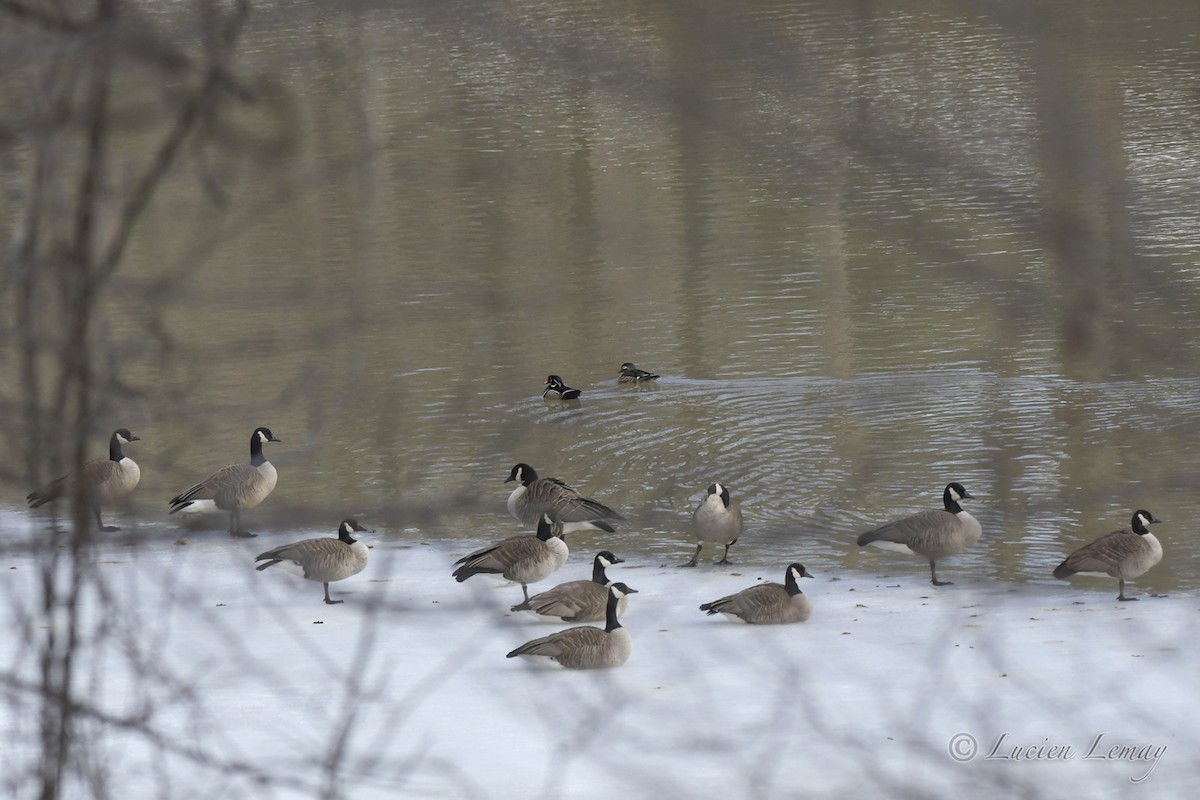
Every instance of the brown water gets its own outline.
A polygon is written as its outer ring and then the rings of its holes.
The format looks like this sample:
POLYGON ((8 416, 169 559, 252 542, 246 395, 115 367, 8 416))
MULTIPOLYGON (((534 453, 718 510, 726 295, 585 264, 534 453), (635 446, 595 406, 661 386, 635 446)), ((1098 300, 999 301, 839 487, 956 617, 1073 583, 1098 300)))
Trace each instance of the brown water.
MULTIPOLYGON (((1200 18, 1193 0, 1144 4, 1112 2, 844 4, 839 2, 402 4, 341 10, 291 3, 257 9, 237 67, 260 101, 224 117, 226 140, 204 153, 203 172, 222 194, 204 191, 196 168, 180 169, 159 197, 107 299, 103 326, 124 377, 142 393, 106 410, 95 450, 118 423, 142 435, 138 518, 165 524, 166 499, 216 466, 245 458, 250 430, 265 423, 286 443, 268 449, 281 474, 275 495, 245 518, 250 526, 330 529, 350 513, 405 540, 509 535, 518 529, 504 511, 508 468, 523 460, 622 510, 629 520, 609 542, 623 557, 686 559, 688 515, 710 481, 724 481, 744 507, 749 527, 733 558, 770 564, 800 557, 815 572, 882 569, 924 580, 924 567, 892 555, 857 552, 853 535, 878 522, 937 504, 948 479, 966 484, 986 538, 951 567, 1005 580, 1045 580, 1067 550, 1151 508, 1168 558, 1138 585, 1159 591, 1200 587, 1197 471, 1200 295, 1200 18), (585 391, 578 407, 547 406, 539 396, 548 372, 585 391), (628 359, 664 375, 655 388, 617 387, 617 366, 628 359)), ((142 131, 129 133, 129 162, 142 155, 142 131)))

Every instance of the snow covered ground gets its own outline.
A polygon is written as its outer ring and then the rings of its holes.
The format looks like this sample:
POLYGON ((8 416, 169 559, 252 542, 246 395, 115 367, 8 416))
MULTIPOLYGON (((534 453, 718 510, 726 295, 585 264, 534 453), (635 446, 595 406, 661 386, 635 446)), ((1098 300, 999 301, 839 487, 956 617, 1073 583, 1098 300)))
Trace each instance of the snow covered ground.
MULTIPOLYGON (((97 590, 83 597, 87 620, 77 689, 109 718, 82 723, 92 752, 119 797, 592 797, 931 796, 1192 796, 1200 771, 1199 596, 1182 594, 1118 604, 1114 580, 998 586, 947 567, 941 576, 957 584, 934 590, 922 563, 889 558, 887 578, 805 560, 816 579, 801 582, 815 609, 807 624, 749 627, 702 614, 697 605, 762 580, 780 581, 785 565, 757 563, 747 548, 734 566, 687 569, 629 559, 609 572, 638 590, 624 619, 635 648, 626 666, 603 672, 550 671, 504 654, 555 626, 507 610, 521 598, 520 587, 477 577, 460 586, 450 576, 452 562, 476 543, 423 543, 416 531, 364 535, 374 547, 366 572, 331 587, 338 606, 324 606, 321 587, 280 571, 254 572, 255 553, 325 531, 267 532, 249 542, 208 533, 177 545, 178 531, 165 526, 134 544, 114 540, 96 551, 97 590)), ((36 754, 36 718, 30 696, 14 688, 38 675, 32 643, 46 631, 37 604, 38 559, 11 542, 29 534, 23 516, 5 513, 1 613, 8 636, 0 640, 0 731, 8 743, 0 767, 17 794, 36 754)), ((576 548, 562 571, 530 591, 590 575, 592 552, 576 548)))

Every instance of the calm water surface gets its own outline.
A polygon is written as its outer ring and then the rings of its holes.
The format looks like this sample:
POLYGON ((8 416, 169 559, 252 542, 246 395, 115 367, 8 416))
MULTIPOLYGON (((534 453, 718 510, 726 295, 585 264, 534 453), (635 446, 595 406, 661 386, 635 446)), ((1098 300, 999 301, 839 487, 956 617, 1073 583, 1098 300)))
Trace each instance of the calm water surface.
MULTIPOLYGON (((391 532, 396 541, 493 538, 519 531, 504 509, 508 468, 523 460, 622 510, 629 520, 608 543, 626 559, 685 560, 688 516, 709 482, 722 480, 744 505, 749 530, 732 555, 756 566, 800 558, 819 576, 853 569, 928 578, 921 563, 854 547, 857 531, 937 503, 947 480, 965 483, 986 537, 946 572, 1043 583, 1067 549, 1126 523, 1137 506, 1156 512, 1168 558, 1137 586, 1159 591, 1200 588, 1197 471, 1200 281, 1200 19, 1191 0, 1142 5, 1115 2, 986 4, 700 3, 405 3, 349 12, 314 3, 259 7, 238 66, 261 93, 260 104, 231 111, 225 123, 246 141, 212 152, 207 165, 227 196, 220 207, 184 169, 159 198, 105 307, 104 329, 137 396, 105 411, 105 427, 133 427, 144 480, 134 502, 141 522, 165 526, 166 499, 212 468, 244 457, 250 430, 266 423, 286 442, 269 450, 282 478, 273 497, 246 517, 264 528, 330 529, 350 513, 391 532), (547 406, 539 391, 551 371, 585 392, 578 407, 547 406), (617 387, 617 366, 628 359, 664 375, 654 388, 617 387)), ((580 536, 580 552, 602 544, 580 536)))

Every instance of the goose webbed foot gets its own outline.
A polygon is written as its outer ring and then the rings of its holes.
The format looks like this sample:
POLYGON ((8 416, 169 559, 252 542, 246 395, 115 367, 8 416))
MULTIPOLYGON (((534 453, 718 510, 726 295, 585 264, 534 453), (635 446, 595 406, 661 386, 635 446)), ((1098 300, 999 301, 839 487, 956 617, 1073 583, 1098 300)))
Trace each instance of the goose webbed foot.
POLYGON ((930 561, 931 573, 931 582, 933 586, 938 586, 953 585, 953 582, 945 581, 939 581, 936 574, 935 562, 930 561))
POLYGON ((690 561, 678 566, 686 568, 697 566, 698 559, 703 547, 702 543, 697 546, 697 548, 690 561))

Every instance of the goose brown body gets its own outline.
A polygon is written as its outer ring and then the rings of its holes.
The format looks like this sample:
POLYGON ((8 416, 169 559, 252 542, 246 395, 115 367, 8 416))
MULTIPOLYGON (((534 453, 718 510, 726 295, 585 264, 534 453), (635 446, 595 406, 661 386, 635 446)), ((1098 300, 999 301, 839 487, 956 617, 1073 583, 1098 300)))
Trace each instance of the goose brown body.
POLYGON ((262 452, 263 443, 280 442, 267 427, 259 427, 253 433, 250 440, 251 458, 250 463, 233 464, 220 468, 169 501, 171 514, 191 507, 204 508, 211 506, 217 509, 230 512, 230 536, 251 537, 255 535, 240 529, 240 510, 256 507, 271 494, 277 483, 277 471, 262 452))
POLYGON ((1161 544, 1149 530, 1146 525, 1161 522, 1148 511, 1138 509, 1131 519, 1131 529, 1111 532, 1077 549, 1055 568, 1053 576, 1058 579, 1066 579, 1075 574, 1112 576, 1119 580, 1119 600, 1128 601, 1138 599, 1124 596, 1124 581, 1143 574, 1161 561, 1163 553, 1161 544))
POLYGON ((809 619, 812 610, 811 601, 799 590, 798 577, 813 578, 800 563, 792 563, 785 571, 785 582, 759 584, 699 607, 709 615, 722 614, 729 618, 752 624, 781 624, 803 622, 809 619))
POLYGON ((943 495, 943 510, 927 510, 902 518, 860 535, 856 541, 859 546, 873 545, 885 549, 926 558, 930 564, 932 585, 939 586, 952 584, 938 580, 936 573, 936 562, 962 551, 979 540, 982 530, 977 520, 960 506, 959 500, 972 498, 960 484, 953 482, 945 487, 943 495))
POLYGON ((618 581, 609 587, 606 611, 606 627, 602 629, 590 626, 578 626, 527 642, 507 654, 507 658, 520 657, 545 666, 559 666, 569 669, 592 669, 616 667, 625 663, 632 653, 632 641, 630 636, 618 620, 617 607, 621 598, 637 591, 618 581))
MULTIPOLYGON (((623 561, 609 551, 602 551, 595 556, 593 564, 593 574, 591 579, 566 582, 532 596, 526 601, 512 607, 512 611, 526 611, 541 619, 548 621, 577 622, 601 621, 605 619, 607 603, 609 580, 606 573, 606 567, 623 561)), ((628 597, 621 597, 618 603, 618 615, 623 614, 628 602, 628 597)))
POLYGON ((352 533, 366 531, 355 519, 346 519, 340 524, 338 537, 311 538, 282 546, 258 555, 255 560, 266 562, 256 565, 256 570, 261 571, 277 565, 307 580, 322 583, 325 588, 325 604, 336 604, 344 601, 330 599, 329 583, 346 579, 361 572, 367 566, 369 550, 366 544, 353 538, 352 533))
POLYGON ((543 478, 528 464, 518 463, 511 470, 506 482, 519 482, 507 500, 507 508, 514 518, 526 525, 536 525, 543 514, 550 513, 563 527, 564 534, 584 529, 596 529, 611 533, 615 530, 606 520, 621 520, 621 515, 604 504, 583 496, 558 478, 543 478))
POLYGON ((729 564, 728 556, 729 548, 740 539, 743 533, 743 519, 740 505, 732 501, 728 488, 720 483, 714 483, 708 488, 707 493, 693 513, 692 522, 693 534, 698 543, 695 551, 690 561, 681 566, 696 567, 704 543, 711 543, 725 546, 724 555, 718 564, 729 564))
POLYGON ((479 574, 493 574, 521 584, 525 600, 529 599, 528 584, 543 580, 563 566, 568 556, 568 548, 561 536, 561 526, 545 514, 539 523, 537 534, 512 537, 473 552, 455 562, 456 568, 452 575, 459 583, 479 574))
POLYGON ((87 462, 78 470, 60 478, 28 494, 26 499, 31 509, 38 508, 63 496, 81 493, 92 510, 98 527, 101 531, 115 531, 120 529, 116 526, 104 526, 101 517, 101 508, 119 501, 133 491, 140 481, 140 468, 134 461, 123 453, 122 445, 140 439, 125 428, 114 430, 110 437, 109 457, 87 462))

